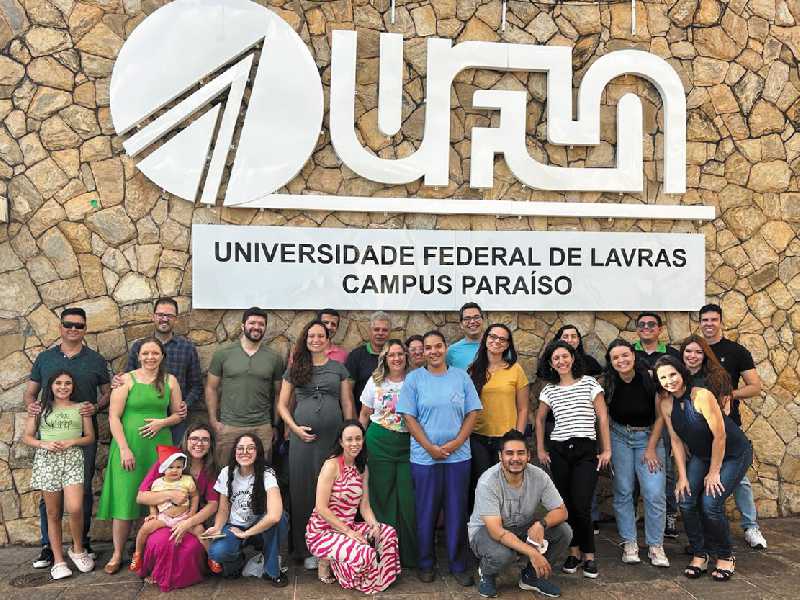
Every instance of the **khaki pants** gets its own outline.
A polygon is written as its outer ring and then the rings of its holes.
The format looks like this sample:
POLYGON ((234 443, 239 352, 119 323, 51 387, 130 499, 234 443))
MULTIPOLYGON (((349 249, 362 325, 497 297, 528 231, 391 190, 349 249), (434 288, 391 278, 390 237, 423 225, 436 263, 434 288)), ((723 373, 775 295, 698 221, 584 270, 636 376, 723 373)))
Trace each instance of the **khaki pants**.
POLYGON ((251 433, 257 436, 261 441, 264 447, 265 457, 266 462, 271 463, 272 437, 272 426, 268 424, 253 426, 243 426, 243 427, 227 425, 223 423, 222 433, 217 436, 217 462, 221 467, 227 465, 229 460, 232 447, 236 439, 240 434, 247 433, 251 433))

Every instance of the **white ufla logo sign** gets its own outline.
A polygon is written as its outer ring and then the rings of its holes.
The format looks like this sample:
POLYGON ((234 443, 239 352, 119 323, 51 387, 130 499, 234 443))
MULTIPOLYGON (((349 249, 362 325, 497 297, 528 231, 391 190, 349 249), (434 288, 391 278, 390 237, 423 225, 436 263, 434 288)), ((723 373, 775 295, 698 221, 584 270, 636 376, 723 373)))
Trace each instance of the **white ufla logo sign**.
MULTIPOLYGON (((142 172, 164 189, 187 200, 213 203, 223 194, 225 205, 267 206, 263 200, 294 177, 312 154, 321 129, 323 92, 317 68, 305 43, 279 15, 248 0, 177 0, 152 13, 131 33, 115 64, 111 84, 111 114, 117 134, 127 136, 122 144, 142 172)), ((363 147, 355 132, 356 31, 336 30, 332 38, 330 105, 330 129, 333 146, 345 165, 364 178, 388 184, 404 184, 423 178, 425 186, 445 186, 449 184, 450 91, 455 76, 464 69, 481 68, 505 71, 545 72, 548 80, 547 132, 550 143, 566 145, 595 145, 600 143, 600 100, 607 83, 622 74, 634 74, 652 81, 662 97, 664 116, 664 193, 685 192, 685 95, 679 76, 665 60, 637 49, 612 52, 596 60, 583 77, 577 96, 577 120, 573 120, 571 48, 471 41, 455 44, 444 38, 427 39, 426 112, 423 143, 411 156, 385 160, 363 147)), ((525 141, 526 92, 481 89, 473 94, 473 106, 502 112, 498 128, 472 128, 470 186, 477 188, 492 188, 495 155, 502 154, 516 178, 532 188, 563 191, 637 192, 643 190, 642 109, 640 98, 628 93, 618 101, 616 166, 612 168, 571 168, 542 164, 528 154, 525 141)), ((401 128, 403 40, 400 34, 383 33, 380 37, 378 128, 385 136, 395 135, 401 128)))

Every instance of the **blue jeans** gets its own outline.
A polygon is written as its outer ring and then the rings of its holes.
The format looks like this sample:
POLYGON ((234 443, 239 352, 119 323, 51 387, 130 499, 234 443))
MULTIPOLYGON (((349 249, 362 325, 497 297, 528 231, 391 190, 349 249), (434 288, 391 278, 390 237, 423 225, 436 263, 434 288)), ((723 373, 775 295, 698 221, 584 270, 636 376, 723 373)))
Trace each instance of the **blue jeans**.
MULTIPOLYGON (((97 442, 82 447, 84 459, 84 487, 83 510, 83 544, 89 543, 89 532, 91 525, 94 496, 92 486, 92 481, 94 476, 97 448, 97 442)), ((46 509, 43 497, 39 503, 41 542, 42 546, 50 546, 46 509)))
POLYGON ((735 488, 733 493, 736 506, 741 514, 741 520, 740 525, 744 531, 754 527, 758 527, 757 520, 757 511, 750 481, 746 474, 735 488))
MULTIPOLYGON (((224 526, 222 532, 227 537, 212 541, 208 551, 208 558, 223 565, 223 574, 227 577, 234 577, 240 575, 245 563, 241 548, 246 541, 235 536, 230 530, 232 526, 230 523, 224 526)), ((271 577, 276 578, 280 575, 279 554, 281 541, 288 534, 288 516, 284 513, 279 523, 260 534, 263 542, 264 568, 264 573, 271 577)))
POLYGON ((710 464, 709 460, 692 456, 687 463, 687 477, 691 493, 679 503, 686 532, 694 555, 714 554, 719 558, 725 560, 730 559, 732 553, 729 524, 724 508, 725 500, 731 495, 746 473, 752 462, 752 448, 748 447, 739 457, 724 459, 720 471, 720 478, 724 491, 721 495, 714 497, 705 494, 704 483, 710 464))
MULTIPOLYGON (((666 514, 665 473, 663 469, 651 474, 647 465, 642 462, 648 442, 650 431, 629 431, 625 426, 612 422, 611 432, 614 498, 613 503, 618 531, 623 541, 635 542, 637 538, 636 519, 634 501, 634 487, 638 479, 645 511, 645 538, 648 546, 662 545, 666 514)), ((660 442, 656 450, 660 460, 665 463, 665 454, 663 446, 660 442)))

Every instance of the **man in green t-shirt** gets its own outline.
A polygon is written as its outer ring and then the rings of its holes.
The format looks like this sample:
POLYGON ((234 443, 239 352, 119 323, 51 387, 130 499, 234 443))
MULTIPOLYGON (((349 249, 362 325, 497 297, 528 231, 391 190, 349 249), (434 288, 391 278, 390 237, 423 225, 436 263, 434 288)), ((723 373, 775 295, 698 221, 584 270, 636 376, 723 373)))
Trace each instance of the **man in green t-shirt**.
POLYGON ((214 353, 208 372, 205 394, 210 423, 217 435, 217 459, 220 464, 227 464, 232 445, 238 435, 245 432, 253 432, 261 439, 268 461, 271 455, 275 399, 278 395, 285 366, 284 361, 278 353, 262 344, 267 322, 267 313, 261 309, 254 307, 244 311, 241 324, 242 334, 238 340, 221 348, 214 353))

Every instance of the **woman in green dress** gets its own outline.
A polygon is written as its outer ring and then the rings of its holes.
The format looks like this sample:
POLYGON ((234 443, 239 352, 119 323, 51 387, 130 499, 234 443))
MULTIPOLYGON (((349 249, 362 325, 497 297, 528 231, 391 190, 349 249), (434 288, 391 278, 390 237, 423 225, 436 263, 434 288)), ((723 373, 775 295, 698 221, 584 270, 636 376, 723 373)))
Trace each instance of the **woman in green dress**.
POLYGON ((121 566, 123 550, 129 535, 132 521, 145 515, 147 510, 135 501, 139 485, 157 458, 156 445, 170 445, 172 441, 170 427, 182 422, 179 412, 182 400, 180 387, 173 375, 167 373, 164 362, 164 349, 160 341, 154 338, 146 338, 142 344, 139 353, 140 368, 122 375, 122 384, 112 391, 109 409, 109 424, 113 439, 110 448, 104 483, 97 513, 97 519, 112 519, 113 555, 103 570, 110 575, 116 573, 121 566))

